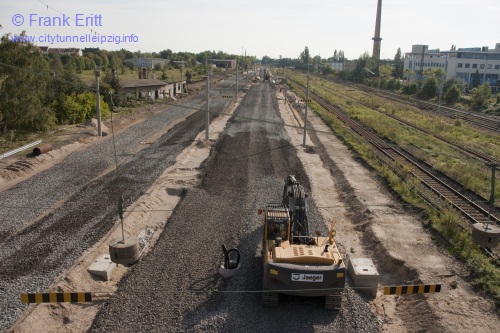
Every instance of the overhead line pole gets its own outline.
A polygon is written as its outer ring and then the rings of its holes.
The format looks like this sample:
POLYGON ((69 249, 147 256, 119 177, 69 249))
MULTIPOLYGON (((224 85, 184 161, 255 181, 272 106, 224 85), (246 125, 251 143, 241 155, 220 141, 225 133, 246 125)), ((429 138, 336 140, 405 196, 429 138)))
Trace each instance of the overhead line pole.
POLYGON ((306 147, 307 126, 307 116, 308 112, 309 94, 309 62, 307 65, 307 85, 306 96, 305 113, 304 124, 303 143, 303 147, 306 147))
POLYGON ((100 101, 99 84, 100 70, 96 69, 94 73, 95 73, 96 81, 96 109, 97 127, 98 125, 97 132, 98 136, 101 137, 102 135, 101 115, 100 101))
POLYGON ((207 102, 206 113, 206 139, 207 143, 209 139, 209 116, 210 118, 209 111, 209 94, 210 76, 210 72, 207 66, 207 74, 206 93, 207 102))
POLYGON ((238 97, 238 67, 237 58, 236 61, 236 90, 235 101, 237 101, 238 97))

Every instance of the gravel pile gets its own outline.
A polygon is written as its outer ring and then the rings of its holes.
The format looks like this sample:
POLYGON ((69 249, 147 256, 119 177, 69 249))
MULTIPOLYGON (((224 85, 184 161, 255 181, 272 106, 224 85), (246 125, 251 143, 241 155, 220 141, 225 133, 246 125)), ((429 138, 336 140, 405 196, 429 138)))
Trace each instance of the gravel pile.
MULTIPOLYGON (((192 142, 205 125, 204 112, 196 113, 166 133, 155 143, 135 153, 141 146, 140 142, 179 118, 184 118, 192 109, 177 106, 158 113, 117 135, 115 139, 120 166, 119 177, 111 172, 94 181, 95 176, 114 165, 112 140, 108 139, 68 156, 64 161, 50 169, 40 173, 10 189, 0 193, 0 241, 0 314, 0 332, 7 330, 27 307, 19 302, 20 294, 26 292, 44 292, 58 275, 71 266, 81 253, 102 238, 117 221, 117 199, 121 193, 124 197, 126 206, 138 199, 168 166, 173 164, 177 155, 192 142), (34 223, 34 219, 58 202, 64 201, 57 209, 49 210, 47 215, 34 223), (23 231, 14 235, 19 230, 23 231)), ((204 109, 205 96, 202 94, 183 103, 184 106, 204 109)), ((211 101, 210 110, 214 113, 223 111, 230 101, 219 98, 211 101)), ((220 88, 229 87, 229 83, 220 83, 220 88)))
MULTIPOLYGON (((335 313, 323 310, 323 298, 306 298, 281 295, 279 308, 265 308, 260 305, 260 293, 262 273, 261 251, 262 247, 262 221, 256 211, 266 203, 280 200, 285 176, 294 173, 308 191, 310 187, 307 176, 282 126, 249 120, 237 116, 256 118, 269 121, 280 121, 274 90, 269 83, 262 83, 253 87, 246 95, 204 166, 205 174, 198 188, 189 189, 169 220, 154 249, 136 265, 120 283, 118 292, 105 303, 88 332, 380 332, 379 320, 370 311, 365 301, 349 288, 344 293, 342 311, 335 313), (216 272, 222 261, 221 244, 239 249, 242 257, 241 267, 236 275, 229 279, 224 279, 216 272)), ((312 230, 326 231, 326 226, 313 202, 309 200, 309 218, 312 230)))

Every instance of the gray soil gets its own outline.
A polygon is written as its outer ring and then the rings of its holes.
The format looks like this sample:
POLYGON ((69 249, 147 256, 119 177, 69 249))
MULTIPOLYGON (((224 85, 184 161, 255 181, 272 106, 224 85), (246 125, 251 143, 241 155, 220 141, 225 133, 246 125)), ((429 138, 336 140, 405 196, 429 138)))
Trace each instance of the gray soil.
MULTIPOLYGON (((180 107, 152 112, 121 131, 116 137, 120 163, 119 178, 114 172, 111 139, 87 140, 66 145, 31 162, 31 171, 0 170, 0 197, 5 205, 1 206, 0 283, 0 331, 31 332, 431 332, 492 332, 498 330, 500 323, 491 300, 476 293, 467 282, 467 273, 423 225, 420 213, 402 205, 381 180, 335 137, 318 117, 309 112, 307 148, 301 147, 303 110, 293 94, 288 95, 290 104, 285 105, 283 96, 272 83, 261 82, 244 87, 245 96, 236 106, 233 116, 212 117, 210 142, 203 141, 204 113, 180 107), (380 285, 424 283, 442 283, 442 292, 438 294, 397 296, 383 296, 379 289, 376 298, 367 296, 348 279, 341 311, 336 313, 323 310, 323 298, 306 298, 281 295, 278 308, 263 308, 260 304, 262 222, 256 211, 268 202, 279 201, 285 176, 295 174, 308 191, 311 229, 325 234, 333 221, 337 232, 336 240, 345 258, 372 258, 380 274, 380 285), (115 202, 120 192, 125 195, 127 211, 125 221, 127 235, 135 235, 144 230, 153 230, 153 236, 140 261, 131 267, 117 267, 110 282, 91 278, 85 269, 99 253, 106 253, 109 240, 119 234, 115 202), (18 302, 20 292, 41 292, 46 291, 107 291, 114 295, 107 300, 86 304, 44 304, 25 306, 18 302), (237 274, 228 280, 217 274, 222 261, 221 244, 239 249, 242 254, 242 265, 237 274), (22 211, 11 207, 30 207, 22 211)), ((228 100, 219 96, 234 87, 234 81, 226 81, 213 93, 210 109, 215 113, 232 109, 228 100)), ((204 109, 204 93, 181 104, 204 109)))

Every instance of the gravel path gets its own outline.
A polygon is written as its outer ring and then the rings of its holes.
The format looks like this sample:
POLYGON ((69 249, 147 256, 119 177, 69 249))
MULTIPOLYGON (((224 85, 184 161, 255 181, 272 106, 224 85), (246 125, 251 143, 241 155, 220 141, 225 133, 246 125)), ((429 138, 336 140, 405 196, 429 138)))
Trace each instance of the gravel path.
MULTIPOLYGON (((38 174, 10 189, 0 193, 0 226, 2 242, 0 248, 0 332, 5 331, 27 307, 19 302, 19 295, 24 292, 43 292, 61 272, 68 268, 81 253, 98 241, 110 230, 117 220, 117 198, 122 193, 127 205, 138 199, 167 167, 173 164, 177 155, 187 146, 205 126, 204 112, 195 113, 186 120, 175 126, 149 147, 138 151, 141 141, 162 130, 168 124, 186 116, 194 110, 177 106, 157 113, 143 122, 127 129, 115 138, 120 166, 119 178, 112 171, 95 180, 96 175, 115 165, 111 140, 104 140, 82 151, 69 155, 64 161, 48 170, 38 174), (61 204, 34 224, 33 220, 57 202, 61 204), (7 207, 27 207, 22 209, 7 207), (19 233, 11 237, 14 232, 19 233)), ((214 114, 223 111, 230 101, 217 98, 210 103, 210 109, 214 114)), ((205 95, 200 95, 182 103, 186 106, 204 109, 205 95)), ((219 84, 221 89, 230 87, 230 81, 219 84)))
MULTIPOLYGON (((376 316, 371 313, 365 301, 350 289, 345 291, 343 308, 338 314, 323 310, 323 298, 280 297, 280 306, 275 309, 261 307, 259 293, 262 275, 261 250, 262 222, 256 212, 267 202, 280 200, 284 178, 289 174, 295 174, 308 191, 310 187, 307 176, 282 126, 270 123, 253 121, 238 117, 248 117, 280 122, 275 91, 269 83, 262 83, 252 87, 241 103, 204 166, 205 173, 200 186, 188 190, 165 227, 154 249, 136 265, 120 283, 118 292, 102 306, 89 332, 380 332, 376 316), (221 244, 238 248, 242 255, 242 266, 237 274, 229 280, 222 279, 217 272, 222 260, 221 244)), ((326 226, 314 204, 309 201, 311 229, 326 232, 326 226)))

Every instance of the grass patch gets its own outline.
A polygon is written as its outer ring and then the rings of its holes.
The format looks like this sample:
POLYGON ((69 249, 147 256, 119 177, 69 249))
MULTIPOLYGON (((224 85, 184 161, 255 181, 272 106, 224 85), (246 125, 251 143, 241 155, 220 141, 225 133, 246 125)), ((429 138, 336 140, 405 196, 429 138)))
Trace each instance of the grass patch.
MULTIPOLYGON (((340 105, 346 113, 366 126, 372 128, 376 134, 410 151, 437 170, 447 174, 468 188, 486 198, 490 198, 490 184, 491 170, 484 163, 434 137, 411 128, 386 115, 391 114, 442 137, 458 142, 497 158, 500 158, 500 146, 497 142, 499 137, 493 134, 480 132, 455 119, 437 116, 422 111, 416 108, 380 98, 352 88, 343 86, 314 76, 310 81, 310 89, 323 98, 327 102, 333 105, 340 105), (360 101, 380 110, 379 112, 360 104, 360 101)), ((306 80, 305 75, 295 72, 291 77, 305 86, 306 80)), ((495 188, 495 200, 500 201, 500 181, 495 188)))

